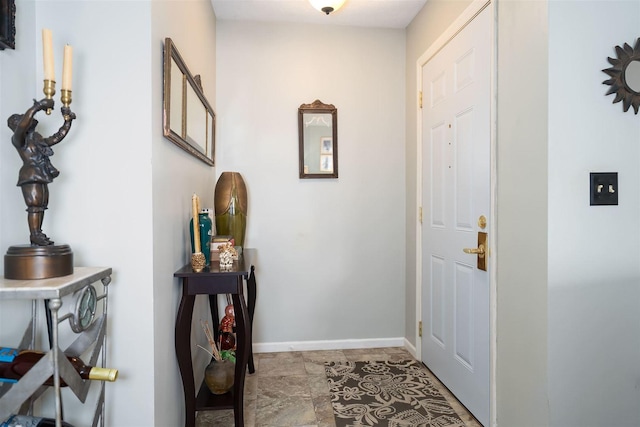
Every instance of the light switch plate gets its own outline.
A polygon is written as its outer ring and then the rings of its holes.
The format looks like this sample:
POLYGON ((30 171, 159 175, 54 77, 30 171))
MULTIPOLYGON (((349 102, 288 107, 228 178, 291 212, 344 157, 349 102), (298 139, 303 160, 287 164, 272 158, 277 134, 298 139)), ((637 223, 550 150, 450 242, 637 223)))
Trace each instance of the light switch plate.
POLYGON ((590 175, 590 206, 599 205, 618 205, 618 176, 617 172, 610 172, 606 173, 598 172, 592 172, 590 175))

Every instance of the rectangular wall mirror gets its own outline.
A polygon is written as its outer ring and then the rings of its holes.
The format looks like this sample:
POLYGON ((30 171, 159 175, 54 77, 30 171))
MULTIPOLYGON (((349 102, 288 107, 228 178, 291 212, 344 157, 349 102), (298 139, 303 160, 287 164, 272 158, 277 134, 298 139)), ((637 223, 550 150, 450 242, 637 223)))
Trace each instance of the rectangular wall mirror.
POLYGON ((164 93, 163 126, 164 136, 183 149, 211 166, 215 166, 215 114, 204 95, 199 77, 192 76, 174 44, 170 38, 166 38, 164 49, 164 93))
POLYGON ((301 104, 298 110, 299 142, 299 178, 338 178, 337 125, 337 110, 334 105, 325 104, 317 100, 310 104, 301 104))

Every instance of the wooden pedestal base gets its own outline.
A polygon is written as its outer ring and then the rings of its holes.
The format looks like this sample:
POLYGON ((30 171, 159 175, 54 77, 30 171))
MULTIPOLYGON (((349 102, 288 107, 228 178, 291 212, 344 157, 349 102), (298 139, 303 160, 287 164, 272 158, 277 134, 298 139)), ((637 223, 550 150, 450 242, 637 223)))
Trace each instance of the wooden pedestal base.
POLYGON ((4 258, 4 277, 8 279, 19 279, 26 280, 51 278, 69 275, 73 273, 73 253, 71 249, 68 245, 35 246, 30 245, 19 245, 9 247, 4 258))

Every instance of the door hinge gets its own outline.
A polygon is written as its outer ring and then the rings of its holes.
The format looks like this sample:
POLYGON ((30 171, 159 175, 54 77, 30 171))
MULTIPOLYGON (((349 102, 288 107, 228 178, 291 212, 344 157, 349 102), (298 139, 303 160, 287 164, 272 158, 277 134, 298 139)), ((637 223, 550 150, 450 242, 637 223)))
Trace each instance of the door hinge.
POLYGON ((423 95, 422 91, 419 91, 419 108, 422 109, 423 105, 423 95))
POLYGON ((418 210, 418 219, 420 224, 422 224, 423 220, 423 211, 422 207, 419 207, 418 210))
POLYGON ((418 328, 419 337, 422 337, 422 321, 419 321, 418 328))

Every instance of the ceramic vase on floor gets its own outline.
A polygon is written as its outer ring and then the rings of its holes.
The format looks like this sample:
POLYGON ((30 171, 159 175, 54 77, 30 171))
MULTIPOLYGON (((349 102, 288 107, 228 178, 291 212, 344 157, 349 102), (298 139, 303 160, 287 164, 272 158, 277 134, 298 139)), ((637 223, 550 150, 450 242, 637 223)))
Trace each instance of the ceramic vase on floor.
POLYGON ((218 395, 226 393, 234 386, 235 363, 225 359, 220 361, 212 360, 205 370, 205 382, 211 393, 218 395))
POLYGON ((233 236, 236 246, 244 247, 247 213, 247 191, 245 183, 239 172, 223 172, 216 183, 214 198, 215 209, 216 231, 218 235, 229 235, 233 236))

